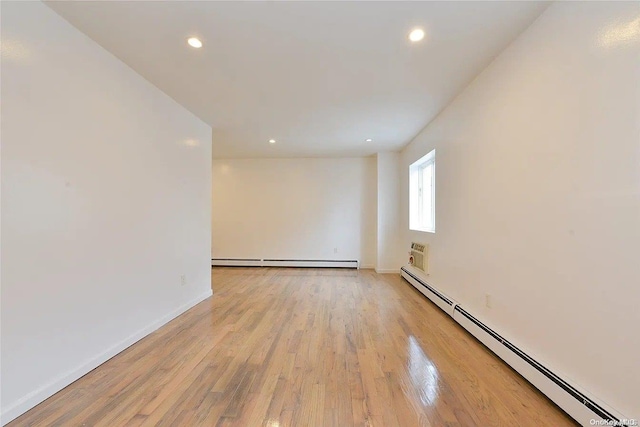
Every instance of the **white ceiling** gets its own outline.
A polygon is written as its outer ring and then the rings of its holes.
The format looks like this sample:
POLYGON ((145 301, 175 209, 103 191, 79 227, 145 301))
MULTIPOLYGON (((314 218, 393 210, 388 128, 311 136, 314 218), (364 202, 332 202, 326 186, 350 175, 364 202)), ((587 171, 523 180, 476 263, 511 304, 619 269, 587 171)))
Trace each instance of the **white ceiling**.
POLYGON ((277 157, 362 156, 403 147, 430 121, 499 53, 543 11, 548 3, 511 1, 499 2, 311 2, 103 1, 56 1, 47 4, 89 36, 188 109, 212 126, 214 157, 277 157), (412 44, 406 39, 409 29, 422 26, 428 35, 421 43, 412 44), (205 46, 197 51, 186 45, 186 38, 193 35, 200 37, 205 46), (277 144, 268 144, 269 138, 276 138, 277 144))

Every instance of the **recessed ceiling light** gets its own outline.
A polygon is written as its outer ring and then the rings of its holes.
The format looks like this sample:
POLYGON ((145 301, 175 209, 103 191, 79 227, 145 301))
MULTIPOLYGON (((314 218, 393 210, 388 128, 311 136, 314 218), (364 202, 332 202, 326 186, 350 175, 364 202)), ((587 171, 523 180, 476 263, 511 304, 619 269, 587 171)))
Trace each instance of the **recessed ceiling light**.
POLYGON ((425 34, 424 30, 420 28, 415 28, 417 29, 414 29, 410 32, 408 37, 410 41, 415 42, 421 41, 424 38, 425 34))
POLYGON ((275 139, 271 139, 268 141, 271 145, 272 144, 276 143, 276 140, 275 139))
POLYGON ((372 140, 373 139, 369 138, 364 141, 368 142, 372 142, 372 140))
POLYGON ((200 48, 203 46, 202 41, 195 37, 192 37, 187 40, 187 41, 189 45, 195 48, 200 48))

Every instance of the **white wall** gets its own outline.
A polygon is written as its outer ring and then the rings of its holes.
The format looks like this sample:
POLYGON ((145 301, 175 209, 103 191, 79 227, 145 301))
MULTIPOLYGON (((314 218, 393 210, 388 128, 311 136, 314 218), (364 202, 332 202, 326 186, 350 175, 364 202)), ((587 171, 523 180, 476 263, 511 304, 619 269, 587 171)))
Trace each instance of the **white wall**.
POLYGON ((381 273, 392 272, 398 272, 401 266, 405 263, 407 250, 402 251, 399 225, 400 219, 400 156, 398 152, 381 152, 376 155, 377 173, 377 249, 376 270, 381 273))
POLYGON ((375 158, 346 158, 342 159, 216 159, 213 163, 213 183, 212 258, 252 258, 345 260, 354 259, 360 260, 361 266, 371 268, 375 265, 376 225, 376 171, 375 158))
POLYGON ((211 157, 210 128, 39 2, 2 2, 2 219, 1 254, 2 272, 2 423, 10 420, 200 300, 210 294, 210 221, 211 157), (180 287, 183 273, 188 285, 180 287))
POLYGON ((639 398, 640 310, 640 264, 638 260, 640 240, 640 2, 561 2, 555 3, 430 124, 402 153, 402 225, 405 248, 413 238, 431 244, 431 281, 527 351, 630 418, 640 418, 639 398), (437 147, 436 234, 408 232, 408 164, 437 147), (485 294, 491 294, 492 309, 485 308, 485 294))

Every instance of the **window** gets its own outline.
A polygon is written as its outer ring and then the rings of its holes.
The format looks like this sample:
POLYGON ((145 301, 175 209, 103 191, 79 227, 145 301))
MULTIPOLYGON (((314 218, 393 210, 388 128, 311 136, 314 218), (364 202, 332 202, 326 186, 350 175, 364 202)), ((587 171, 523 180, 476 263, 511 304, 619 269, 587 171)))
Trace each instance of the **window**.
POLYGON ((409 170, 410 176, 410 230, 429 232, 435 232, 435 150, 432 151, 415 162, 411 165, 409 170))

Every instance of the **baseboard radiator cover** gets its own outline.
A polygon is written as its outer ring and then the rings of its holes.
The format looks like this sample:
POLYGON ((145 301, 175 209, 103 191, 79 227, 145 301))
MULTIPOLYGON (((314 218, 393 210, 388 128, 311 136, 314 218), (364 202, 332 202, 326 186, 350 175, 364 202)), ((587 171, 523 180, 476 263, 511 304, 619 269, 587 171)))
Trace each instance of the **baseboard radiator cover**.
POLYGON ((262 267, 262 259, 244 259, 222 258, 212 258, 211 263, 212 266, 234 266, 257 267, 262 267))
POLYGON ((359 260, 318 260, 296 259, 248 259, 226 258, 211 258, 212 266, 233 266, 256 267, 288 267, 311 268, 342 268, 359 269, 359 260))
POLYGON ((458 323, 483 344, 537 388, 551 400, 582 425, 593 425, 591 420, 602 420, 616 422, 620 425, 628 419, 587 392, 565 380, 521 350, 470 313, 462 306, 431 285, 415 271, 407 267, 402 267, 401 272, 402 277, 452 317, 458 323))
POLYGON ((454 313, 454 309, 457 305, 457 302, 445 295, 429 284, 423 279, 415 273, 411 272, 407 267, 401 267, 401 276, 411 284, 418 290, 444 311, 453 317, 454 313))

